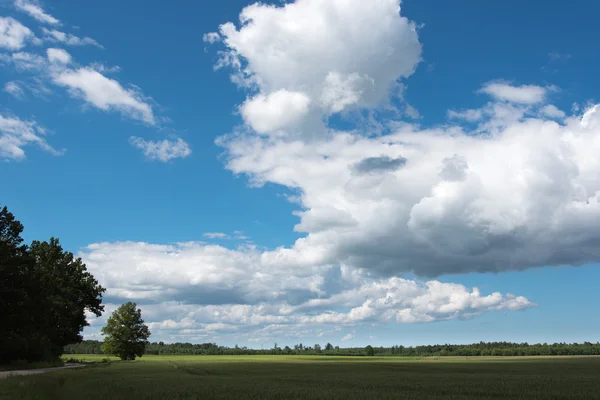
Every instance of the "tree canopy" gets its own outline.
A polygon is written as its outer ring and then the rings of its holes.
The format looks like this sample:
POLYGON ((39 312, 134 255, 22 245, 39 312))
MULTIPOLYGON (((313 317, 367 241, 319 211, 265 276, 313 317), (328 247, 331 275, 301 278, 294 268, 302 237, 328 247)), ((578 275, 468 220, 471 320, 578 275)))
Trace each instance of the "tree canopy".
POLYGON ((105 354, 114 355, 119 357, 123 360, 134 360, 136 356, 141 357, 145 352, 150 334, 149 328, 145 325, 141 315, 141 310, 137 308, 137 304, 132 302, 127 302, 114 311, 110 318, 108 319, 107 324, 102 330, 102 334, 106 336, 102 349, 105 354))
POLYGON ((102 296, 105 290, 86 269, 85 265, 80 258, 75 259, 72 253, 63 250, 58 239, 52 238, 47 242, 34 241, 30 246, 24 245, 21 236, 24 227, 5 206, 0 211, 0 344, 0 363, 16 360, 36 361, 56 358, 62 354, 64 346, 82 341, 81 332, 88 324, 85 315, 86 309, 99 316, 103 313, 102 296))

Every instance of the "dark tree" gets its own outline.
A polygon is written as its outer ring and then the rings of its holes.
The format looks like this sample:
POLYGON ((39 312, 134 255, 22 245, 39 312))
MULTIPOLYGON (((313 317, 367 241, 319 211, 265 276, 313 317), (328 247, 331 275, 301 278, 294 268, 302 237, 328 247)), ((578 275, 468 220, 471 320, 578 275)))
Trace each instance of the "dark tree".
POLYGON ((331 343, 327 343, 326 347, 325 348, 326 351, 330 351, 334 349, 333 345, 331 343))
POLYGON ((373 356, 375 355, 373 347, 371 345, 367 345, 365 348, 365 352, 367 356, 373 356))
POLYGON ((85 309, 100 317, 103 310, 101 301, 104 290, 87 270, 81 259, 74 259, 73 254, 63 250, 56 238, 46 242, 34 241, 29 248, 23 244, 23 240, 20 235, 24 228, 4 206, 0 212, 0 362, 7 362, 20 359, 35 361, 53 359, 62 354, 64 346, 81 341, 80 333, 87 324, 85 317, 85 309))
POLYGON ((34 265, 32 273, 35 289, 31 296, 36 303, 40 305, 36 314, 36 323, 42 330, 46 339, 49 343, 51 356, 59 356, 64 346, 71 343, 76 343, 82 340, 81 332, 85 326, 89 325, 86 320, 85 311, 87 310, 100 317, 105 307, 101 303, 103 294, 105 290, 87 270, 80 257, 75 259, 72 253, 64 251, 60 244, 58 239, 51 238, 49 242, 34 241, 30 247, 29 253, 34 265))
POLYGON ((137 303, 129 302, 124 304, 114 311, 110 318, 108 319, 107 324, 102 330, 102 334, 106 336, 102 349, 105 354, 118 356, 123 360, 133 360, 137 357, 142 357, 145 351, 150 333, 141 316, 141 310, 137 308, 137 303))
POLYGON ((20 236, 23 230, 23 225, 15 219, 14 215, 8 211, 7 207, 3 207, 0 211, 0 344, 0 364, 19 358, 28 358, 26 353, 28 338, 33 327, 31 317, 28 312, 32 305, 31 299, 29 298, 31 262, 27 254, 27 246, 23 244, 23 240, 20 236))

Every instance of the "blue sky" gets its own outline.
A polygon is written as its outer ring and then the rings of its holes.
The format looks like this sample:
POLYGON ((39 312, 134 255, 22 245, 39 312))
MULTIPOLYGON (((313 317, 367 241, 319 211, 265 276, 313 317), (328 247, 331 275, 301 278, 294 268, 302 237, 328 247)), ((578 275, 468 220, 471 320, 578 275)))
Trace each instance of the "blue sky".
MULTIPOLYGON (((544 2, 435 2, 382 0, 373 5, 354 0, 341 7, 333 0, 262 3, 227 1, 211 7, 181 2, 138 1, 80 4, 64 1, 0 0, 0 200, 24 223, 26 240, 59 237, 64 246, 82 258, 107 290, 107 312, 129 299, 140 303, 155 340, 248 345, 335 343, 344 346, 470 342, 497 340, 540 342, 598 340, 598 282, 600 201, 600 107, 596 107, 600 53, 589 50, 598 31, 593 19, 600 5, 578 1, 560 7, 544 2)), ((105 315, 84 331, 87 338, 98 338, 105 315)))

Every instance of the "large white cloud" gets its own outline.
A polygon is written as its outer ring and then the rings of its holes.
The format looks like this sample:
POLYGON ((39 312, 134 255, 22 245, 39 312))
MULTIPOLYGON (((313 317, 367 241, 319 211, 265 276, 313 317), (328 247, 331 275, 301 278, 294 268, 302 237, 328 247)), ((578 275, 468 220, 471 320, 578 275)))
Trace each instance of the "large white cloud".
POLYGON ((410 272, 426 276, 463 272, 516 270, 545 265, 578 265, 600 261, 600 234, 596 226, 600 218, 600 157, 600 125, 596 106, 580 117, 567 118, 564 125, 534 116, 540 114, 534 109, 492 104, 485 106, 479 125, 472 132, 452 125, 426 130, 410 124, 403 124, 392 134, 374 138, 334 131, 329 137, 308 141, 260 138, 249 134, 219 140, 229 155, 228 168, 237 173, 247 174, 255 184, 272 182, 300 191, 301 220, 296 230, 308 233, 291 248, 283 248, 271 255, 273 262, 302 265, 308 262, 327 264, 343 262, 387 274, 410 272))
POLYGON ((314 118, 318 120, 321 116, 339 112, 352 107, 373 107, 387 97, 399 79, 412 74, 421 58, 421 48, 414 24, 401 16, 399 0, 380 0, 375 2, 326 0, 299 0, 280 6, 255 3, 244 8, 240 15, 241 26, 238 30, 232 22, 220 25, 220 35, 210 35, 220 38, 226 48, 221 54, 218 66, 232 66, 235 70, 234 81, 244 87, 256 87, 260 94, 242 105, 242 114, 249 125, 259 133, 263 133, 301 122, 301 117, 307 114, 309 105, 314 118))
POLYGON ((581 116, 564 119, 565 113, 547 102, 550 93, 558 90, 553 86, 519 85, 497 80, 484 84, 479 91, 492 99, 478 109, 449 111, 447 116, 458 122, 427 129, 416 125, 391 120, 392 134, 375 137, 359 127, 347 133, 313 123, 315 118, 323 119, 350 106, 375 107, 401 77, 410 75, 420 59, 420 47, 414 25, 400 15, 399 1, 390 0, 371 2, 298 0, 280 7, 253 3, 240 13, 241 28, 226 22, 219 31, 227 50, 221 53, 221 65, 234 67, 236 83, 259 89, 255 121, 241 114, 255 132, 264 133, 275 125, 279 135, 262 136, 244 132, 217 139, 228 155, 227 167, 234 172, 246 174, 254 184, 277 183, 298 192, 300 222, 294 229, 307 234, 292 246, 261 255, 265 264, 305 267, 313 265, 343 264, 389 276, 410 272, 423 276, 468 272, 515 270, 547 265, 580 264, 600 261, 600 235, 592 222, 600 217, 600 181, 598 177, 600 142, 594 109, 581 116), (310 112, 283 112, 291 109, 289 96, 271 97, 273 93, 303 93, 310 101, 310 112), (283 114, 294 122, 280 123, 283 114), (260 114, 259 109, 279 111, 260 114))
MULTIPOLYGON (((129 300, 138 301, 156 340, 213 340, 215 336, 227 336, 231 338, 272 340, 287 337, 295 337, 299 334, 317 336, 319 331, 374 324, 427 322, 472 317, 486 312, 498 310, 522 310, 535 305, 524 297, 500 293, 482 294, 479 289, 435 281, 421 282, 398 278, 374 279, 345 267, 318 265, 302 269, 264 264, 264 254, 251 247, 241 247, 235 250, 198 242, 171 245, 125 242, 121 243, 101 243, 88 246, 81 254, 89 270, 108 290, 105 297, 109 312, 119 303, 129 300)), ((93 322, 92 327, 100 325, 102 320, 93 322)))

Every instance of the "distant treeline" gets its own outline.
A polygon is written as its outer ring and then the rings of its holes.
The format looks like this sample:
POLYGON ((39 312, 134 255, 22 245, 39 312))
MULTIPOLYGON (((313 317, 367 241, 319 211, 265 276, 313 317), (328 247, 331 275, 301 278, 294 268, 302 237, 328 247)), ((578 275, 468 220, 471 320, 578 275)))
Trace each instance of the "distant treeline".
MULTIPOLYGON (((575 343, 536 344, 499 342, 483 342, 466 345, 430 345, 410 347, 405 346, 354 348, 341 348, 328 343, 324 346, 319 345, 309 346, 298 344, 292 347, 286 346, 282 348, 275 344, 273 348, 267 349, 250 349, 246 347, 231 347, 219 346, 213 343, 194 344, 188 343, 180 343, 166 344, 162 342, 147 344, 146 354, 165 355, 298 355, 362 356, 366 355, 387 356, 489 356, 540 356, 563 355, 600 355, 600 343, 585 342, 581 344, 575 343)), ((102 354, 101 346, 102 342, 93 340, 85 340, 81 343, 64 346, 64 354, 102 354)))

